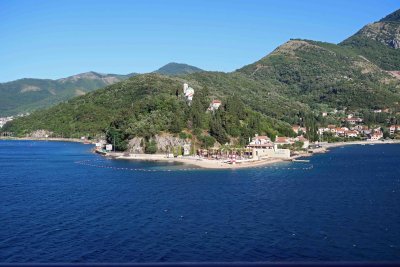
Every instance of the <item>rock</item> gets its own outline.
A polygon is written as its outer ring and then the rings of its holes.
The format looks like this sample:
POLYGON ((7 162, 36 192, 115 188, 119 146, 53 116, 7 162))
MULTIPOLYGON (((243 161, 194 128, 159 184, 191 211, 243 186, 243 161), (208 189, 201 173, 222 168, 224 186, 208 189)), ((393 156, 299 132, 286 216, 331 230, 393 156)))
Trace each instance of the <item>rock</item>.
POLYGON ((128 144, 128 150, 126 150, 130 153, 144 153, 144 149, 141 145, 143 140, 144 139, 140 137, 136 137, 132 139, 131 139, 128 144))
POLYGON ((37 130, 33 132, 32 131, 29 135, 28 133, 28 137, 39 138, 45 138, 49 137, 54 133, 46 130, 37 130))
POLYGON ((186 144, 190 144, 190 142, 188 142, 184 139, 182 139, 178 137, 176 137, 170 134, 164 134, 162 135, 156 135, 154 138, 157 144, 157 148, 159 152, 166 152, 170 150, 174 147, 178 147, 179 146, 183 147, 186 144))

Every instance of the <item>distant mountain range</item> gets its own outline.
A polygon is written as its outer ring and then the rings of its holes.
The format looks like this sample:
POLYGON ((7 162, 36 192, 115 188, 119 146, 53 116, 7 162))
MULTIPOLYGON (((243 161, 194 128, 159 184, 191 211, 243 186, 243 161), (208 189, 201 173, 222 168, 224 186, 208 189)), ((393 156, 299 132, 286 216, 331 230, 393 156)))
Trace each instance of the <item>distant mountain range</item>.
MULTIPOLYGON (((42 79, 26 78, 4 83, 0 83, 0 117, 5 116, 14 115, 22 113, 31 112, 35 110, 49 107, 77 96, 83 95, 91 91, 122 81, 139 74, 137 73, 131 73, 126 75, 114 74, 104 74, 91 71, 56 80, 46 79, 42 79)), ((180 75, 202 71, 201 69, 185 64, 173 63, 169 63, 154 72, 166 75, 180 75)))
MULTIPOLYGON (((156 73, 138 75, 55 106, 47 110, 40 111, 6 124, 3 130, 25 135, 39 129, 43 129, 67 136, 103 133, 113 128, 113 134, 125 142, 134 137, 145 137, 147 141, 156 134, 169 132, 178 133, 182 130, 190 132, 201 140, 206 140, 202 134, 207 133, 221 143, 231 139, 247 140, 256 133, 272 136, 279 134, 291 134, 291 124, 302 124, 306 118, 312 126, 330 122, 319 116, 320 112, 336 109, 345 109, 362 114, 368 114, 374 109, 390 109, 393 117, 400 113, 400 63, 399 54, 400 10, 377 22, 367 25, 354 35, 339 44, 297 39, 290 40, 259 60, 230 73, 202 71, 176 76, 167 76, 156 73), (182 99, 182 85, 185 81, 195 89, 193 105, 188 107, 182 99), (222 99, 222 108, 214 115, 205 113, 211 99, 222 99)), ((184 66, 186 73, 188 68, 184 66)))

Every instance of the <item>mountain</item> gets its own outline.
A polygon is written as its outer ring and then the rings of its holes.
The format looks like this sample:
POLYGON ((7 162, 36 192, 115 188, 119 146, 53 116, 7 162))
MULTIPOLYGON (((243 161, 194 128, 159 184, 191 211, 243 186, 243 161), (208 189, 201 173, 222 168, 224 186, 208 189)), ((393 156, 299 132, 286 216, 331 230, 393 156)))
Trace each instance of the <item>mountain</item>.
POLYGON ((280 94, 288 98, 295 99, 314 108, 321 104, 339 108, 346 107, 354 109, 392 106, 400 100, 399 95, 400 90, 399 81, 378 66, 361 56, 354 51, 338 45, 328 43, 306 40, 292 40, 277 48, 270 54, 256 62, 242 68, 236 71, 246 75, 250 78, 259 82, 273 84, 280 89, 280 94))
POLYGON ((0 84, 0 116, 14 115, 16 114, 34 111, 34 110, 49 107, 60 102, 67 100, 73 97, 79 96, 96 89, 124 80, 135 75, 134 73, 126 75, 106 74, 102 74, 94 72, 88 72, 56 80, 44 79, 37 79, 27 78, 0 84))
MULTIPOLYGON (((104 74, 91 71, 56 80, 44 79, 38 79, 26 78, 4 83, 0 83, 0 117, 14 115, 22 113, 31 112, 38 109, 47 108, 56 104, 86 93, 124 80, 136 75, 138 73, 133 73, 125 75, 113 74, 104 74)), ((174 63, 170 63, 153 72, 166 75, 179 75, 200 72, 204 70, 186 64, 174 63)))
POLYGON ((202 72, 203 70, 199 68, 189 65, 180 63, 176 63, 172 62, 167 64, 155 71, 153 72, 165 75, 180 75, 194 73, 198 72, 202 72))
MULTIPOLYGON (((170 133, 191 138, 198 141, 201 146, 206 147, 210 137, 222 144, 231 141, 242 144, 256 133, 274 137, 279 134, 292 136, 291 124, 303 124, 309 127, 310 137, 315 139, 315 126, 337 122, 318 116, 324 111, 336 109, 346 109, 365 117, 370 115, 372 109, 391 108, 394 117, 400 109, 400 80, 396 73, 387 68, 388 64, 397 65, 396 59, 374 57, 374 55, 383 55, 389 51, 394 55, 399 49, 382 40, 396 40, 395 35, 379 30, 376 35, 366 34, 362 30, 339 45, 309 40, 293 39, 276 48, 273 52, 257 61, 230 73, 204 71, 178 75, 161 75, 157 73, 138 75, 63 103, 49 109, 36 112, 27 117, 17 119, 5 125, 3 130, 12 132, 21 136, 30 134, 34 131, 42 129, 50 131, 57 135, 78 137, 82 135, 97 136, 106 134, 109 142, 113 138, 117 139, 118 149, 126 149, 128 140, 137 137, 144 138, 143 145, 150 144, 155 136, 170 133), (193 102, 189 106, 183 97, 182 84, 187 82, 195 91, 193 102), (212 98, 222 100, 222 105, 217 112, 206 112, 212 98), (359 38, 367 41, 362 48, 347 42, 359 38), (365 52, 372 51, 372 55, 365 52)), ((377 23, 396 24, 398 16, 396 12, 377 23)))
POLYGON ((348 48, 363 56, 383 69, 390 71, 400 71, 400 10, 397 10, 379 21, 374 23, 369 24, 364 27, 354 35, 340 43, 340 45, 348 48))

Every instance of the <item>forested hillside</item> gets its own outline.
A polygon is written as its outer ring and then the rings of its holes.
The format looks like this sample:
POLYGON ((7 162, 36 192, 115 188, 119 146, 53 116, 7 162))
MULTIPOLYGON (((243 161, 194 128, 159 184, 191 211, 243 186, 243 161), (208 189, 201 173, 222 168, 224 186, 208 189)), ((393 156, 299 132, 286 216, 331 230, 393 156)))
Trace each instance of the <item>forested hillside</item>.
POLYGON ((45 108, 77 96, 83 95, 86 93, 123 80, 135 75, 135 74, 124 75, 108 74, 101 74, 93 72, 88 72, 57 80, 43 79, 22 79, 5 83, 0 83, 0 117, 2 116, 13 115, 21 113, 30 112, 38 109, 45 108))

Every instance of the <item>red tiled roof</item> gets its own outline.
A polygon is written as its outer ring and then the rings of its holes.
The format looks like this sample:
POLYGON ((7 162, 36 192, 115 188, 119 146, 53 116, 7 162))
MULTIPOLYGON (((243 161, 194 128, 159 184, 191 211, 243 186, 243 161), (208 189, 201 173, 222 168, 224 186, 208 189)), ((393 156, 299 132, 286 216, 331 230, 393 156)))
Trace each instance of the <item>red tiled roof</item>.
POLYGON ((270 138, 267 136, 258 136, 254 138, 257 139, 265 139, 269 140, 270 138))
POLYGON ((299 135, 298 140, 303 142, 304 141, 308 141, 305 137, 301 136, 300 136, 299 135))
POLYGON ((288 139, 287 137, 277 137, 275 141, 276 142, 281 143, 285 143, 289 140, 288 139))

